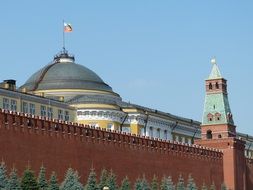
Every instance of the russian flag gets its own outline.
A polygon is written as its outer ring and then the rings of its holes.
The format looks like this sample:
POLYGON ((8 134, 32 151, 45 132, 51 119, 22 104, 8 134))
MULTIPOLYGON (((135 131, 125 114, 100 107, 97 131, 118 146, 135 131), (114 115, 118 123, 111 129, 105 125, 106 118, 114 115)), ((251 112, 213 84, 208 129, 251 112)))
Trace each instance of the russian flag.
POLYGON ((64 32, 72 32, 73 31, 72 27, 70 23, 65 23, 64 21, 64 32))

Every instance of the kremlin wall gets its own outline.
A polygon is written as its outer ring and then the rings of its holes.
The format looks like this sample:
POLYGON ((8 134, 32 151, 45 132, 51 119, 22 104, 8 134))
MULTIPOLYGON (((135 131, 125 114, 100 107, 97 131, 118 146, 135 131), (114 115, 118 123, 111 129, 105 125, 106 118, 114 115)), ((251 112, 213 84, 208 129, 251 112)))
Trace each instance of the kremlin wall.
POLYGON ((118 94, 98 76, 91 70, 75 63, 74 56, 70 55, 65 51, 56 55, 52 63, 39 70, 28 79, 26 83, 16 90, 14 81, 8 81, 1 84, 0 99, 0 156, 8 166, 15 166, 19 171, 23 171, 29 164, 37 173, 42 163, 49 172, 55 171, 62 180, 67 168, 72 167, 78 170, 82 181, 86 179, 90 168, 94 167, 96 171, 100 171, 104 168, 113 170, 117 175, 120 182, 126 175, 132 180, 144 175, 150 180, 154 174, 160 178, 165 175, 172 176, 173 180, 177 179, 180 174, 186 179, 190 173, 199 187, 204 183, 208 185, 215 183, 218 190, 223 182, 231 190, 253 190, 253 160, 247 155, 251 151, 248 139, 252 137, 245 134, 237 133, 227 95, 227 82, 221 75, 215 60, 212 60, 212 68, 211 73, 205 82, 206 94, 203 118, 201 123, 193 120, 132 104, 123 102, 118 94))
POLYGON ((23 114, 11 113, 8 111, 0 110, 0 140, 1 144, 0 148, 1 156, 8 166, 14 166, 20 171, 24 170, 28 164, 37 172, 42 164, 46 167, 48 171, 55 171, 59 174, 59 178, 63 179, 65 172, 68 167, 72 167, 78 170, 84 181, 87 178, 89 170, 87 169, 93 166, 98 172, 104 168, 113 169, 118 175, 120 180, 126 175, 132 180, 144 175, 150 180, 155 173, 159 177, 166 175, 171 175, 174 180, 181 174, 185 179, 190 173, 195 180, 197 185, 200 186, 204 183, 210 185, 213 181, 218 188, 224 181, 230 189, 249 189, 253 188, 253 160, 244 158, 244 142, 238 139, 232 138, 213 140, 198 140, 196 145, 191 145, 138 136, 115 131, 109 131, 105 129, 98 129, 83 125, 42 119, 41 117, 31 117, 23 114))

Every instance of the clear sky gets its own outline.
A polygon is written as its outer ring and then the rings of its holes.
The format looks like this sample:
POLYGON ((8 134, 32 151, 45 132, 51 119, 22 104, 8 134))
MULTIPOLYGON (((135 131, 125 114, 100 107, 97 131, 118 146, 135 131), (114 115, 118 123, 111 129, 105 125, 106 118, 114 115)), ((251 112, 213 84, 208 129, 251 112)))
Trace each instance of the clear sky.
POLYGON ((66 46, 70 53, 75 54, 76 62, 93 70, 126 101, 200 121, 202 116, 205 91, 204 90, 204 82, 211 70, 210 59, 215 56, 222 74, 228 81, 229 99, 234 118, 238 131, 253 135, 252 115, 253 73, 253 1, 222 0, 179 0, 175 1, 163 0, 71 0, 67 1, 61 0, 24 0, 20 1, 9 0, 0 2, 1 9, 0 13, 1 19, 0 41, 1 65, 0 80, 14 78, 20 86, 27 80, 30 75, 51 61, 54 55, 62 49, 62 20, 64 19, 72 24, 74 32, 66 35, 66 46))

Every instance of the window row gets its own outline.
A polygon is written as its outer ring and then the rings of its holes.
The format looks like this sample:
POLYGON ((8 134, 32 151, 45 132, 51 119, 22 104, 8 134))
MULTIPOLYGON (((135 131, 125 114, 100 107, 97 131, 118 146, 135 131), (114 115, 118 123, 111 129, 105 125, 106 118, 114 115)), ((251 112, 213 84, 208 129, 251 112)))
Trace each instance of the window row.
MULTIPOLYGON (((51 119, 54 118, 58 118, 56 119, 68 121, 70 120, 69 111, 64 110, 60 109, 58 109, 58 113, 57 117, 54 117, 53 113, 53 108, 49 106, 40 105, 40 116, 45 117, 47 117, 51 119)), ((17 101, 14 99, 3 98, 3 109, 14 111, 17 111, 17 101)), ((35 115, 36 112, 35 105, 34 103, 30 103, 23 101, 21 107, 21 112, 30 114, 35 115)))
POLYGON ((160 139, 166 140, 170 140, 168 135, 168 131, 167 130, 163 130, 159 128, 148 127, 150 128, 146 129, 149 131, 145 131, 145 128, 142 128, 141 131, 141 135, 143 136, 147 136, 160 139))
MULTIPOLYGON (((49 119, 55 118, 53 114, 54 112, 53 113, 53 108, 51 107, 49 107, 42 105, 40 107, 40 114, 42 117, 46 117, 51 118, 49 119)), ((57 119, 62 120, 69 121, 70 117, 69 115, 69 111, 66 111, 65 109, 65 111, 61 109, 58 109, 58 114, 57 119)))
POLYGON ((3 98, 3 109, 14 111, 17 111, 17 101, 13 99, 10 99, 10 100, 6 98, 3 98))

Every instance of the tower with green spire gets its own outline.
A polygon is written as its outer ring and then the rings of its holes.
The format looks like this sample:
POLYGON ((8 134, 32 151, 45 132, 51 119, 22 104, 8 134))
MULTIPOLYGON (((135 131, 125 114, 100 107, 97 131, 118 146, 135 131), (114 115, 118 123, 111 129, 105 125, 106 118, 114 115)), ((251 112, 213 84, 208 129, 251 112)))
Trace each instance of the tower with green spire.
POLYGON ((202 135, 202 139, 214 139, 232 137, 236 137, 236 131, 231 110, 229 105, 227 89, 227 81, 222 76, 215 59, 211 60, 212 65, 212 69, 208 79, 205 80, 206 92, 202 122, 201 129, 202 135))

